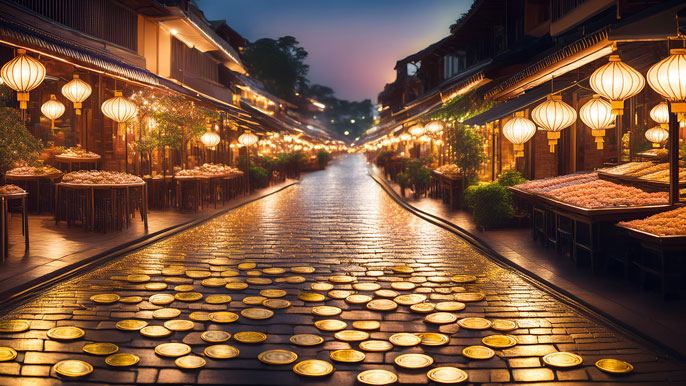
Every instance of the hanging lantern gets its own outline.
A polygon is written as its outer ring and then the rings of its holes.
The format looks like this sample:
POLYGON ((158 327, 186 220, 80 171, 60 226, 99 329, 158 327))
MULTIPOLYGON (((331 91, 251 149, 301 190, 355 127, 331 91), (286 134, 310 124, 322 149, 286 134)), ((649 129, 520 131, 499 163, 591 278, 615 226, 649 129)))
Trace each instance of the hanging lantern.
POLYGON ((126 122, 134 118, 138 111, 138 107, 128 99, 123 97, 121 91, 114 91, 114 97, 103 102, 101 109, 104 115, 118 123, 118 129, 117 134, 121 136, 124 131, 126 122))
POLYGON ((642 74, 628 65, 622 62, 619 55, 610 55, 608 63, 600 67, 593 72, 589 80, 591 88, 598 94, 611 101, 612 113, 616 115, 623 115, 624 101, 625 100, 639 93, 645 85, 645 80, 642 74))
POLYGON ((426 129, 420 124, 416 124, 409 129, 409 131, 411 135, 419 138, 420 137, 426 132, 426 129))
POLYGON ((74 74, 72 80, 65 84, 62 88, 62 94, 74 104, 75 112, 76 115, 81 115, 82 103, 92 94, 92 90, 91 86, 84 81, 80 79, 78 74, 74 74))
POLYGON ((400 140, 405 141, 409 141, 412 137, 411 135, 407 133, 404 133, 399 136, 400 140))
POLYGON ((425 127, 429 132, 434 133, 440 132, 444 127, 444 123, 441 121, 430 121, 425 127))
POLYGON ((669 107, 666 102, 662 102, 651 108, 650 115, 652 119, 665 129, 668 128, 669 120, 669 107))
POLYGON ((645 136, 649 141, 653 143, 653 147, 660 147, 661 143, 665 142, 669 136, 669 132, 661 126, 657 126, 649 129, 645 132, 645 136))
POLYGON ((200 140, 203 144, 205 146, 208 148, 214 149, 219 143, 221 139, 219 135, 215 132, 211 130, 210 130, 206 132, 200 137, 200 140))
POLYGON ((531 117, 535 123, 542 127, 547 133, 548 143, 550 148, 550 152, 553 153, 560 137, 560 132, 565 128, 573 124, 577 118, 577 113, 572 107, 562 101, 560 95, 549 95, 547 100, 534 108, 531 113, 531 117))
POLYGON ((249 131, 245 131, 244 133, 239 136, 238 141, 241 144, 245 146, 251 146, 255 144, 258 140, 258 137, 254 134, 249 131))
POLYGON ((647 79, 649 84, 652 89, 670 101, 671 112, 678 114, 678 121, 686 121, 686 49, 671 49, 670 56, 655 64, 648 70, 647 79))
POLYGON ((584 124, 590 128, 598 149, 600 150, 604 148, 604 140, 605 130, 613 124, 616 116, 612 114, 612 107, 610 103, 600 98, 599 94, 594 94, 592 99, 586 103, 580 108, 579 115, 584 124))
POLYGON ((0 71, 0 75, 8 87, 9 87, 17 92, 17 99, 20 103, 20 108, 23 110, 27 108, 27 103, 29 99, 29 92, 41 84, 45 77, 46 71, 44 65, 34 58, 26 54, 26 49, 17 49, 17 56, 5 64, 0 71))
POLYGON ((64 114, 65 110, 65 106, 57 100, 54 94, 51 94, 49 100, 44 103, 41 107, 41 111, 47 118, 51 120, 51 128, 54 129, 54 121, 64 114))
POLYGON ((536 125, 530 120, 524 117, 524 112, 517 112, 514 117, 507 122, 503 127, 503 134, 514 146, 515 154, 515 158, 523 156, 524 144, 534 136, 536 132, 536 125))

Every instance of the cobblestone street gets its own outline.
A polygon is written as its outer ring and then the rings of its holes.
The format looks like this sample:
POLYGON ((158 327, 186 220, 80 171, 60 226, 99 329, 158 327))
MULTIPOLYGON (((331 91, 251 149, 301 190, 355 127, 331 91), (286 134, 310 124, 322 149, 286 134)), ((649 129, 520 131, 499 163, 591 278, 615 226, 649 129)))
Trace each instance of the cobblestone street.
MULTIPOLYGON (((617 382, 686 384, 685 365, 593 318, 535 286, 514 271, 499 266, 457 236, 420 219, 398 206, 368 175, 362 156, 349 156, 333 163, 327 170, 307 174, 299 185, 236 209, 213 220, 114 261, 90 273, 56 286, 15 310, 2 310, 3 320, 28 320, 28 331, 0 334, 0 345, 17 350, 17 359, 0 363, 0 385, 105 384, 313 384, 352 385, 361 371, 381 368, 395 373, 400 384, 430 384, 427 371, 438 366, 453 366, 467 371, 469 383, 544 382, 617 382), (207 363, 200 369, 180 369, 174 359, 156 354, 155 346, 170 342, 183 343, 207 363), (394 333, 443 333, 450 341, 440 346, 441 335, 426 336, 422 344, 388 345, 387 351, 364 351, 357 340, 388 340, 394 333), (503 333, 517 338, 514 347, 495 348, 495 356, 489 359, 468 359, 461 354, 465 346, 482 345, 482 337, 503 333), (107 342, 117 345, 119 353, 135 354, 141 360, 131 367, 111 367, 104 357, 83 352, 86 343, 107 342), (164 326, 166 320, 195 320, 194 325, 180 322, 166 324, 172 330, 167 337, 151 338, 115 327, 122 320, 146 321, 149 326, 164 326), (461 328, 451 315, 460 319, 474 317, 517 322, 517 328, 507 332, 461 328), (95 370, 89 375, 74 380, 57 375, 52 365, 69 358, 89 362, 95 370), (336 371, 325 377, 303 377, 293 372, 293 365, 313 358, 331 363, 336 371), (565 371, 545 366, 542 356, 559 351, 570 351, 583 357, 583 364, 565 371), (615 358, 631 362, 636 368, 629 376, 614 376, 602 372, 593 365, 601 358, 615 358), (411 370, 394 364, 397 355, 420 352, 434 358, 432 366, 411 370), (274 365, 257 360, 260 353, 274 349, 293 351, 298 358, 290 364, 274 365), (367 354, 361 363, 344 363, 330 360, 331 351, 353 348, 367 354), (48 338, 48 330, 61 326, 79 327, 85 336, 71 341, 48 338), (345 321, 345 330, 366 329, 367 334, 327 332, 315 326, 315 322, 328 319, 345 321), (239 349, 237 358, 211 359, 204 349, 218 343, 239 349), (248 331, 266 333, 266 341, 251 344, 236 341, 235 333, 248 331), (321 335, 323 343, 307 347, 290 343, 295 334, 321 335), (205 341, 202 332, 216 330, 230 332, 230 340, 222 343, 205 341), (326 305, 341 308, 340 315, 320 316, 313 314, 313 307, 326 305), (389 306, 390 301, 367 303, 371 299, 396 299, 400 304, 395 311, 377 311, 369 308, 389 306), (92 295, 117 294, 120 300, 107 304, 93 302, 92 295), (409 308, 414 302, 437 304, 437 311, 430 306, 409 308), (432 315, 444 316, 446 323, 430 323, 432 315), (379 327, 373 323, 352 325, 356 321, 379 321, 379 327), (289 301, 270 301, 263 306, 264 297, 289 301), (454 275, 475 275, 475 281, 460 277, 454 275), (396 298, 410 293, 424 296, 396 298), (250 311, 251 307, 274 312, 250 311), (207 314, 228 310, 231 314, 207 314)), ((100 302, 112 301, 101 296, 100 302)))

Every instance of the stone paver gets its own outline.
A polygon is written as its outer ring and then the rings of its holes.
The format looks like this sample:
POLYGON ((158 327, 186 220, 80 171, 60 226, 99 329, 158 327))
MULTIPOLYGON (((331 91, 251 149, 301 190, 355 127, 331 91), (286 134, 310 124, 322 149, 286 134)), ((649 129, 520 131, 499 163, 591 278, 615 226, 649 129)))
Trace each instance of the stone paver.
POLYGON ((405 370, 394 365, 393 359, 403 353, 426 353, 435 359, 434 365, 456 366, 467 371, 473 383, 540 382, 634 382, 679 384, 686 382, 685 365, 623 335, 529 283, 513 271, 497 265, 454 234, 434 226, 402 210, 369 177, 361 157, 353 155, 332 165, 328 170, 308 175, 298 186, 240 208, 200 226, 123 257, 84 276, 58 285, 17 309, 3 311, 3 319, 22 319, 31 321, 31 330, 20 333, 0 333, 0 346, 14 347, 18 352, 17 360, 0 365, 0 384, 60 385, 60 381, 51 366, 61 359, 80 359, 91 363, 96 371, 79 381, 83 384, 277 384, 281 385, 314 384, 353 385, 359 371, 378 368, 396 372, 400 384, 429 384, 425 370, 405 370), (311 291, 312 283, 330 283, 336 288, 379 298, 373 291, 356 291, 350 283, 331 283, 331 275, 352 275, 357 283, 376 283, 388 291, 395 280, 415 283, 415 290, 394 290, 401 294, 417 293, 426 295, 430 303, 449 301, 459 292, 482 292, 486 299, 467 303, 464 310, 452 312, 459 318, 476 317, 517 321, 519 328, 510 332, 519 342, 515 347, 496 350, 496 357, 486 360, 471 360, 460 355, 464 346, 480 344, 481 338, 498 332, 466 330, 453 323, 440 326, 424 322, 424 316, 402 305, 392 312, 370 311, 362 304, 351 304, 328 296, 322 302, 303 302, 297 295, 304 290, 326 295, 328 291, 311 291), (292 372, 292 365, 266 365, 256 358, 263 350, 284 349, 297 353, 299 359, 329 359, 330 350, 358 348, 358 343, 337 341, 333 332, 318 331, 313 322, 327 318, 347 321, 350 330, 354 320, 379 320, 381 328, 370 332, 370 339, 385 339, 398 332, 442 332, 451 338, 446 346, 395 347, 387 353, 369 353, 362 364, 333 363, 336 371, 328 377, 305 380, 292 372), (139 319, 158 326, 165 321, 153 319, 153 311, 167 306, 181 310, 180 319, 187 319, 193 311, 240 311, 253 306, 241 302, 246 296, 258 296, 262 289, 284 289, 291 307, 274 310, 274 317, 257 321, 240 316, 234 323, 196 322, 193 331, 175 332, 168 338, 151 339, 113 327, 121 319, 139 319), (232 338, 226 343, 240 349, 238 358, 223 360, 208 359, 203 369, 189 371, 176 368, 173 359, 157 356, 153 350, 158 344, 172 341, 190 344, 193 353, 201 357, 208 344, 199 337, 204 330, 255 331, 267 333, 266 343, 242 344, 232 338), (107 365, 104 358, 83 353, 81 348, 89 342, 111 342, 120 346, 120 352, 137 354, 141 360, 136 366, 118 370, 107 365), (212 277, 244 282, 266 278, 273 280, 271 284, 250 284, 245 291, 203 286, 201 278, 163 275, 161 270, 171 267, 210 272, 212 277), (566 349, 584 357, 583 365, 569 371, 544 367, 541 356, 566 349), (166 306, 156 306, 147 300, 153 294, 176 294, 175 285, 190 284, 204 299, 192 302, 175 301, 166 306), (594 367, 595 360, 612 357, 629 361, 637 367, 633 374, 621 377, 605 375, 594 367), (47 330, 56 326, 76 326, 85 330, 85 337, 75 342, 61 342, 47 338, 47 330), (106 293, 144 297, 140 304, 97 304, 88 299, 93 295, 106 293), (293 346, 289 341, 292 334, 315 333, 326 339, 323 344, 312 347, 293 346), (144 283, 131 283, 125 279, 130 274, 148 274, 153 282, 168 282, 167 290, 146 291, 144 283), (311 314, 311 307, 325 304, 343 309, 339 316, 321 317, 311 314), (229 294, 233 300, 224 304, 209 304, 204 301, 210 294, 229 294), (454 284, 448 278, 457 274, 476 275, 476 283, 454 284), (315 273, 291 272, 292 267, 315 267, 315 273), (414 270, 408 274, 394 273, 395 266, 408 266, 414 270), (255 262, 256 268, 238 269, 238 263, 255 262), (264 268, 284 268, 286 273, 269 274, 264 268), (228 276, 231 270, 238 271, 238 276, 228 276))

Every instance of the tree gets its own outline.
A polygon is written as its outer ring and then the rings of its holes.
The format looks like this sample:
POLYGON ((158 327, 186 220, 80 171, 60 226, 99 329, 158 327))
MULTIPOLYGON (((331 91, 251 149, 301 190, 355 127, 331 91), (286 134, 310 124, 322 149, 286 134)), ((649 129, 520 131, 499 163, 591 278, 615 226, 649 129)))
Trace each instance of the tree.
POLYGON ((317 115, 325 124, 330 127, 336 132, 342 135, 348 130, 347 138, 355 138, 371 127, 373 123, 372 112, 372 105, 371 100, 367 99, 360 101, 352 101, 337 99, 332 88, 325 86, 316 84, 308 87, 305 93, 306 96, 314 99, 326 105, 324 112, 317 115))
POLYGON ((3 175, 19 161, 25 161, 30 163, 36 160, 38 153, 42 147, 41 142, 30 134, 14 108, 6 107, 0 107, 0 175, 3 175))
POLYGON ((451 146, 454 163, 460 168, 466 180, 468 186, 475 180, 478 169, 485 159, 485 154, 482 146, 482 142, 477 132, 460 123, 456 123, 454 126, 449 128, 447 134, 447 141, 451 146))
POLYGON ((242 60, 249 74, 264 84, 266 90, 279 97, 286 100, 294 101, 295 97, 294 93, 304 90, 307 84, 307 74, 310 67, 304 62, 308 55, 304 48, 299 46, 299 42, 293 36, 285 36, 276 40, 267 38, 260 39, 248 45, 242 55, 242 60))

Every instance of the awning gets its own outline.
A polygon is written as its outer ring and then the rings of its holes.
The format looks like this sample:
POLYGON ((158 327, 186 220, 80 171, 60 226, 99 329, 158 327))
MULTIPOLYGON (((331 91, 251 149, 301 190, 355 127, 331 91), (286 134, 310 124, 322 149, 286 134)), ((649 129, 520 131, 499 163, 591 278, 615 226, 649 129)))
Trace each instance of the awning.
POLYGON ((650 7, 644 11, 623 20, 612 29, 609 34, 609 39, 613 41, 632 41, 665 40, 669 37, 675 36, 678 26, 677 17, 677 13, 686 9, 686 4, 681 0, 674 0, 670 1, 664 1, 657 5, 650 7))

